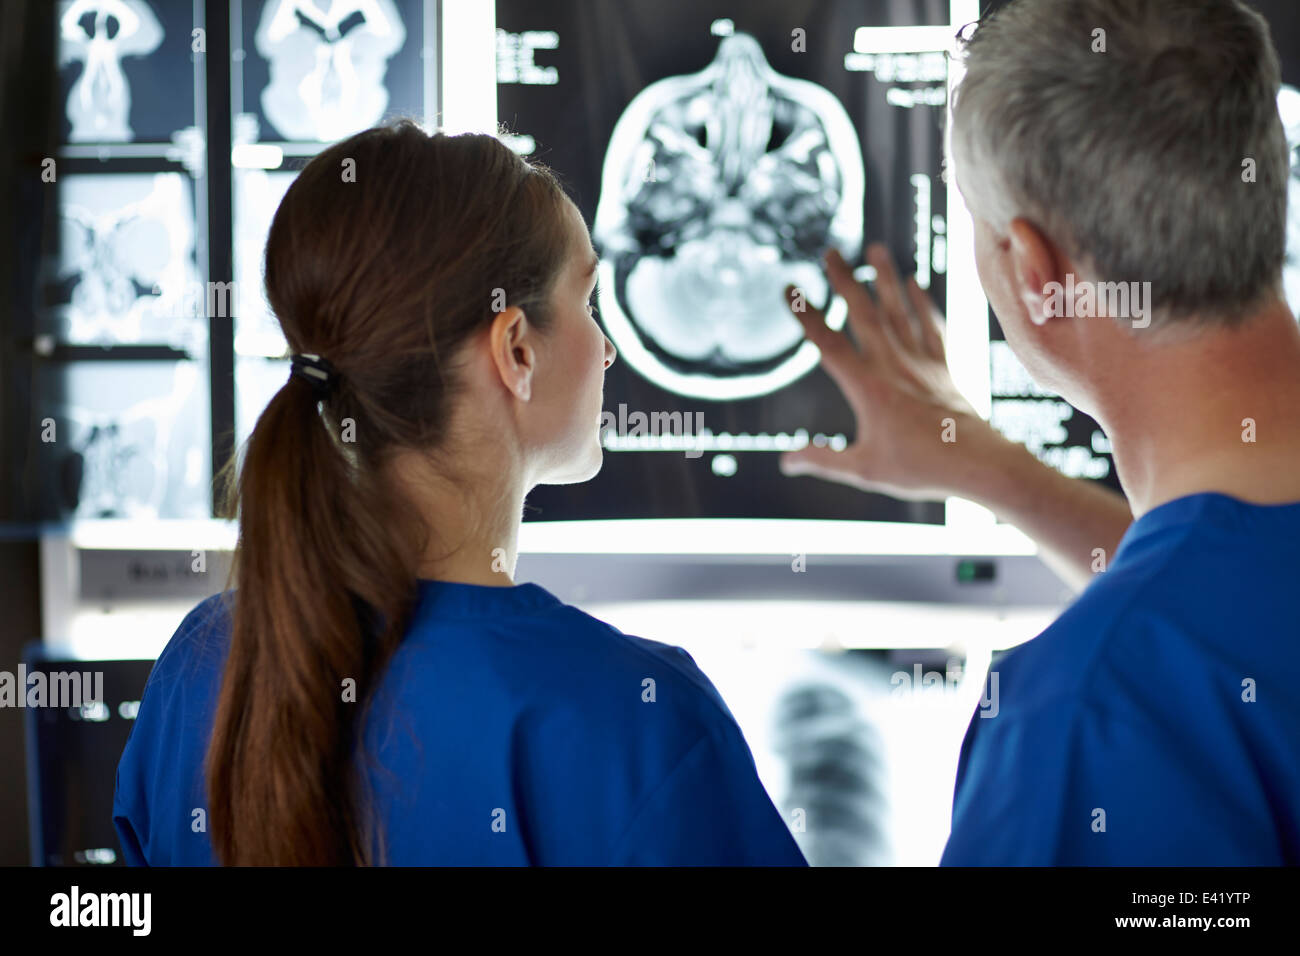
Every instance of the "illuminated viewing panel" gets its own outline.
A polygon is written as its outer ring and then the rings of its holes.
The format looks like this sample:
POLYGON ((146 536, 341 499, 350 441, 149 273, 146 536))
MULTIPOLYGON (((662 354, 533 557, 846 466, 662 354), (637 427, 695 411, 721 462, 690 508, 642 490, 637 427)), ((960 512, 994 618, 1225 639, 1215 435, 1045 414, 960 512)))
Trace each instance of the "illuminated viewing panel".
MULTIPOLYGON (((514 149, 558 171, 588 221, 600 260, 598 315, 620 357, 606 374, 603 472, 589 484, 534 490, 526 517, 544 522, 583 519, 774 519, 942 527, 950 522, 944 502, 907 502, 779 472, 779 453, 811 444, 844 448, 853 437, 853 416, 786 303, 784 289, 792 285, 838 329, 845 323, 846 306, 830 293, 819 258, 829 244, 860 264, 866 243, 882 240, 943 306, 950 301, 953 283, 972 292, 967 318, 984 310, 970 255, 955 262, 950 252, 950 188, 943 177, 949 57, 956 30, 947 4, 898 4, 864 22, 861 3, 825 2, 791 10, 781 3, 667 2, 654 7, 501 0, 495 4, 496 92, 479 128, 501 123, 514 149)), ((462 117, 475 91, 447 83, 443 97, 446 113, 462 117)), ((445 6, 444 34, 459 29, 456 4, 445 6)), ((986 334, 979 337, 972 368, 986 362, 986 334)), ((975 392, 987 394, 987 377, 975 373, 975 392)))

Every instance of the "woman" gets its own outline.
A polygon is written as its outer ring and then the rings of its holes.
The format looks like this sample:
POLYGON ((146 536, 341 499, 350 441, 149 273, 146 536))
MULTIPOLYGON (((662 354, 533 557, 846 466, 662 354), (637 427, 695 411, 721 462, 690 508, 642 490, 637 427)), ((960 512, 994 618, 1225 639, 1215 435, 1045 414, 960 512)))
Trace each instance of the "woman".
POLYGON ((603 374, 615 353, 591 314, 596 258, 580 213, 548 172, 523 161, 493 137, 428 135, 411 122, 361 133, 318 154, 290 187, 270 227, 265 264, 266 292, 294 355, 292 375, 264 410, 249 440, 231 503, 241 523, 233 575, 239 588, 207 599, 189 614, 156 663, 118 773, 114 817, 129 862, 154 864, 804 864, 802 855, 758 779, 749 749, 724 702, 684 650, 621 634, 533 585, 511 580, 524 496, 534 485, 584 482, 599 471, 603 374))

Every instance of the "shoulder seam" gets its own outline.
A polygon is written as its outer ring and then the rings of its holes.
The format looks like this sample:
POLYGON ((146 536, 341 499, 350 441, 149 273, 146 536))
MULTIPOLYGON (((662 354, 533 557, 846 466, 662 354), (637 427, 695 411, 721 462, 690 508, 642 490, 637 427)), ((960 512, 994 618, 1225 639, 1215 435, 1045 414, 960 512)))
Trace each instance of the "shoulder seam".
MULTIPOLYGON (((612 625, 571 605, 561 604, 562 608, 576 613, 597 625, 619 640, 629 649, 643 659, 659 664, 665 664, 702 693, 707 700, 713 714, 724 721, 730 726, 735 724, 734 716, 720 706, 716 698, 721 695, 696 664, 694 674, 686 667, 686 662, 658 656, 635 642, 639 640, 651 641, 654 639, 626 634, 612 625), (700 681, 701 676, 705 682, 700 681)), ((684 652, 684 649, 676 645, 655 641, 666 649, 684 652)))
POLYGON ((630 836, 643 813, 670 784, 675 779, 687 762, 701 746, 709 741, 709 734, 703 734, 686 750, 669 771, 638 804, 632 813, 628 823, 614 844, 614 849, 611 853, 610 861, 621 860, 625 842, 630 836))

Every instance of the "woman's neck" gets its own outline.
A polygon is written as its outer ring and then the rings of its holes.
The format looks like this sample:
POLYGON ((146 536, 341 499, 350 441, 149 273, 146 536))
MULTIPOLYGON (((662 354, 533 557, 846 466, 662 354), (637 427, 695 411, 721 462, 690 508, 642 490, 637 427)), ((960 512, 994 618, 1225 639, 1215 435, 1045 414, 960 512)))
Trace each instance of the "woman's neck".
MULTIPOLYGON (((511 468, 493 473, 486 469, 464 474, 453 480, 438 474, 430 463, 416 454, 395 459, 390 472, 418 510, 429 530, 429 540, 417 566, 417 578, 489 586, 512 587, 525 491, 524 483, 511 468)), ((461 460, 490 460, 485 457, 463 456, 461 460)))

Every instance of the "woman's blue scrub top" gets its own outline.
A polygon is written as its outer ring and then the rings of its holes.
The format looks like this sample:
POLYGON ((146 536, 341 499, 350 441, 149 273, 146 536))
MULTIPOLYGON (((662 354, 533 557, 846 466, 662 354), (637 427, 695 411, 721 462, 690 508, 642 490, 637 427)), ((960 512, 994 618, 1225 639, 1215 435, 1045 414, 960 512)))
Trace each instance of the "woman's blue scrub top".
MULTIPOLYGON (((363 733, 365 771, 390 865, 806 865, 790 831, 760 782, 748 744, 716 689, 683 649, 624 634, 531 584, 497 587, 420 580, 418 603, 406 636, 379 683, 363 733)), ((189 613, 155 664, 118 769, 113 819, 130 865, 210 865, 216 862, 207 832, 203 765, 229 640, 231 591, 208 598, 189 613)))

